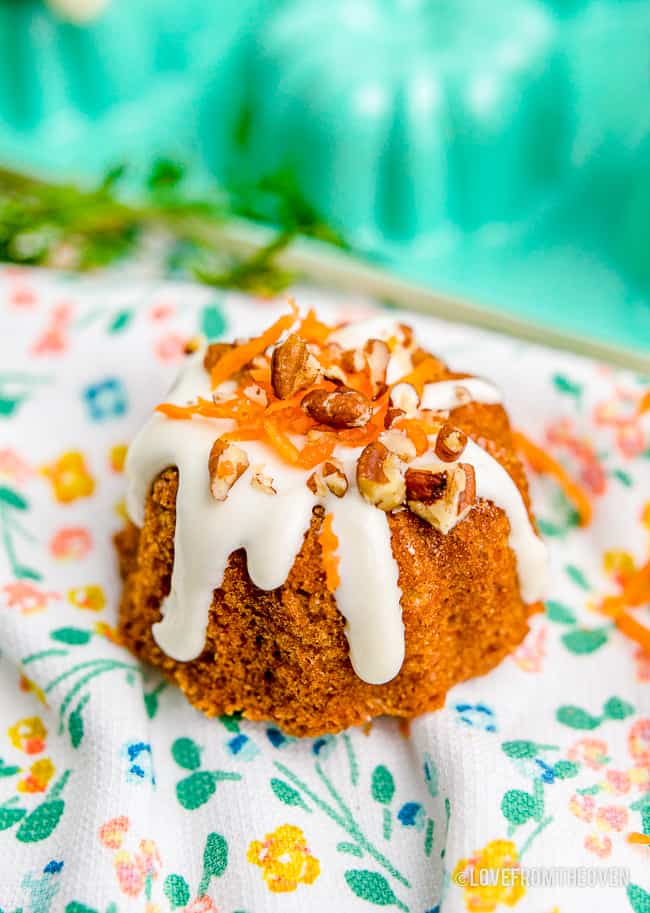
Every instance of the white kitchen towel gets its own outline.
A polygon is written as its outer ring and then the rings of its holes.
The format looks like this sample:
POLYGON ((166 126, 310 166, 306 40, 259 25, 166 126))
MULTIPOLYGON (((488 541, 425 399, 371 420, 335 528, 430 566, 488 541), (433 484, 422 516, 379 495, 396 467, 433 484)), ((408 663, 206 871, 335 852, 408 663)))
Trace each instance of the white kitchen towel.
MULTIPOLYGON (((145 282, 119 276, 88 280, 5 266, 0 272, 0 906, 2 913, 168 913, 232 913, 366 911, 381 907, 414 913, 515 910, 519 913, 650 911, 650 849, 629 834, 650 834, 650 656, 596 611, 603 596, 616 594, 648 557, 650 529, 650 415, 638 411, 649 381, 580 358, 432 319, 409 317, 425 344, 454 367, 492 378, 503 390, 514 424, 560 459, 588 491, 595 511, 591 526, 579 529, 575 512, 551 478, 532 478, 534 505, 551 553, 552 576, 546 613, 534 616, 526 642, 493 672, 453 689, 443 709, 402 726, 390 718, 336 736, 296 741, 272 725, 231 718, 208 720, 187 704, 182 694, 121 648, 115 630, 120 587, 111 537, 124 521, 124 448, 173 380, 186 340, 201 330, 210 337, 255 335, 287 306, 284 301, 266 302, 186 284, 145 282)), ((374 306, 305 288, 294 290, 301 308, 316 307, 327 320, 355 318, 374 306)), ((649 622, 646 605, 636 610, 638 621, 649 622)))

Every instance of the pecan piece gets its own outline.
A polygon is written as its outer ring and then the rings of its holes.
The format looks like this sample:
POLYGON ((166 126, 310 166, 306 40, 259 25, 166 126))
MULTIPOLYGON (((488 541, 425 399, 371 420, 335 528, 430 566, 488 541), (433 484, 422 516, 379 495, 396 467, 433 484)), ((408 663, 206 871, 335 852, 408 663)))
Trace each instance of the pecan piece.
POLYGON ((281 399, 288 399, 300 390, 311 385, 316 379, 321 371, 317 360, 310 352, 305 341, 296 334, 290 334, 285 341, 274 349, 271 361, 271 383, 276 396, 281 399))
POLYGON ((342 387, 334 391, 314 390, 307 394, 302 401, 302 409, 312 418, 320 424, 328 425, 335 428, 349 428, 360 427, 366 424, 372 416, 372 406, 368 399, 360 393, 347 387, 342 387))
POLYGON ((275 495, 277 492, 273 485, 273 480, 270 476, 263 474, 260 470, 256 470, 251 477, 251 486, 255 489, 267 495, 275 495))
POLYGON ((331 459, 324 462, 322 469, 322 478, 329 491, 337 497, 341 498, 345 495, 348 489, 348 480, 342 465, 338 460, 331 459))
POLYGON ((395 454, 390 452, 385 445, 377 441, 367 445, 362 452, 357 463, 357 485, 362 496, 371 504, 385 511, 389 511, 398 507, 404 502, 405 494, 405 483, 400 460, 395 454))
POLYGON ((380 442, 386 446, 389 451, 396 454, 399 458, 405 462, 409 462, 416 457, 416 448, 412 440, 403 432, 396 429, 391 429, 381 433, 379 437, 380 442))
POLYGON ((407 503, 412 512, 419 516, 443 534, 447 534, 458 522, 464 518, 476 501, 475 475, 473 466, 462 463, 444 470, 421 468, 408 470, 406 475, 407 495, 407 503))
POLYGON ((366 360, 362 352, 358 349, 350 349, 344 351, 341 356, 341 366, 345 372, 352 373, 358 373, 364 370, 366 366, 366 360))
POLYGON ((408 383, 400 382, 393 387, 390 394, 390 402, 392 407, 402 410, 409 418, 416 417, 420 403, 420 398, 414 386, 408 383))
POLYGON ((224 441, 220 437, 213 442, 208 459, 208 468, 211 494, 218 501, 224 501, 232 487, 249 466, 249 460, 244 450, 232 442, 224 441))
POLYGON ((377 399, 386 389, 386 377, 388 365, 390 358, 390 351, 387 344, 383 341, 378 339, 369 339, 364 346, 364 351, 368 366, 373 395, 373 399, 377 399))
POLYGON ((434 450, 439 459, 445 462, 454 462, 459 459, 466 447, 468 438, 464 431, 446 423, 440 429, 437 436, 434 450))

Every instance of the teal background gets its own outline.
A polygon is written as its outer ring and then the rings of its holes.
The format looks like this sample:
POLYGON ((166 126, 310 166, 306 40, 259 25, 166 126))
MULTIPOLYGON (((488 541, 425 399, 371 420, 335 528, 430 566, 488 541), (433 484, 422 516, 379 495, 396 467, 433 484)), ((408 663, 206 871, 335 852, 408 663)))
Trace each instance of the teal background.
POLYGON ((650 350, 650 0, 288 0, 284 3, 261 0, 114 0, 100 18, 84 28, 63 22, 34 0, 0 0, 0 157, 6 162, 56 174, 93 176, 121 159, 143 167, 159 154, 187 160, 198 181, 246 182, 286 167, 295 175, 304 194, 359 248, 411 279, 555 326, 650 350))

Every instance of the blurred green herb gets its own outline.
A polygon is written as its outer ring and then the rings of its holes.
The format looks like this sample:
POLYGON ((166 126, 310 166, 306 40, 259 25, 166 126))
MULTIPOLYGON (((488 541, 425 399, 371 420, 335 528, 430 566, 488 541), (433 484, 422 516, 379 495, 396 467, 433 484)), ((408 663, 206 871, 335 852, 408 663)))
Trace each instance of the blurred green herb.
POLYGON ((192 273, 202 282, 216 286, 270 294, 285 288, 295 277, 277 266, 278 255, 298 236, 309 237, 347 249, 345 241, 304 198, 292 173, 284 169, 253 184, 196 196, 188 188, 189 181, 182 164, 164 157, 155 161, 139 192, 128 197, 124 189, 125 166, 113 167, 96 187, 84 189, 72 184, 52 183, 0 168, 0 259, 16 263, 44 265, 74 270, 90 270, 107 265, 135 252, 142 235, 148 231, 163 230, 176 240, 169 262, 174 269, 192 273), (223 250, 215 241, 214 229, 235 217, 272 226, 277 230, 270 242, 249 256, 240 258, 223 250))

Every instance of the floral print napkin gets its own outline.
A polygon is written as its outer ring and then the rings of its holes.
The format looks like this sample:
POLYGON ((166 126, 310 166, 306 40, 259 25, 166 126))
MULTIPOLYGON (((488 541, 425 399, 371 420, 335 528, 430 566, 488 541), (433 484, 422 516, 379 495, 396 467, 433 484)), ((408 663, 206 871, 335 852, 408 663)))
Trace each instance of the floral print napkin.
MULTIPOLYGON (((453 689, 443 710, 403 725, 389 718, 334 736, 296 741, 274 726, 230 717, 210 721, 190 707, 179 692, 123 649, 115 628, 120 588, 110 536, 124 523, 124 460, 127 443, 172 382, 187 339, 200 331, 213 338, 254 334, 286 306, 193 286, 130 279, 118 274, 90 280, 6 267, 0 279, 0 911, 30 913, 212 913, 396 909, 413 913, 481 911, 650 911, 650 778, 650 657, 596 610, 603 596, 616 595, 648 556, 650 541, 650 415, 638 415, 649 381, 583 359, 431 319, 412 317, 423 342, 458 367, 491 377, 501 386, 515 424, 561 461, 589 492, 595 515, 591 526, 578 529, 576 514, 552 479, 531 479, 539 524, 550 546, 552 575, 545 614, 535 615, 526 642, 489 675, 453 689)), ((295 290, 301 306, 317 306, 328 320, 360 316, 377 305, 305 289, 295 290)))

